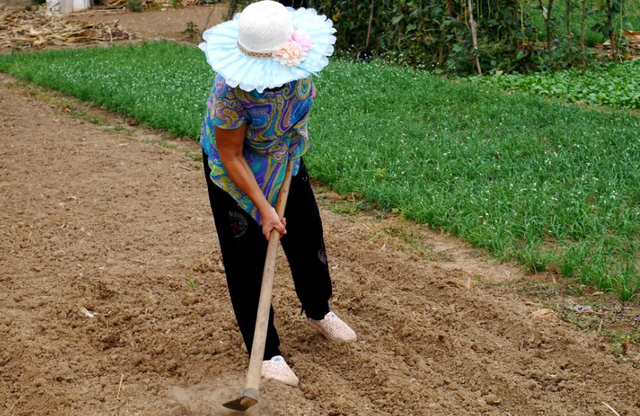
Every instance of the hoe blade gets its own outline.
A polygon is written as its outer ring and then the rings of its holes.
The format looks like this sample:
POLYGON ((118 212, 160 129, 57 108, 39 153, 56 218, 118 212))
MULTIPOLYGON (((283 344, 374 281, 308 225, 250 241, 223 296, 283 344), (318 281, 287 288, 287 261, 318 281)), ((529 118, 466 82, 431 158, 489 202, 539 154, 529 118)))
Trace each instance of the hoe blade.
POLYGON ((228 402, 222 405, 226 408, 242 412, 246 411, 253 406, 258 403, 258 391, 254 389, 245 389, 242 396, 232 401, 228 402))

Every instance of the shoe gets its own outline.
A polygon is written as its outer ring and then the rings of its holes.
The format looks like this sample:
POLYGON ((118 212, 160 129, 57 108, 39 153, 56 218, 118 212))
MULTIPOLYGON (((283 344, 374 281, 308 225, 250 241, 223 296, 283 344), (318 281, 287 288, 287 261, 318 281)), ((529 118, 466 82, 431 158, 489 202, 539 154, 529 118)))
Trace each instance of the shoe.
POLYGON ((333 312, 328 312, 322 320, 315 320, 307 318, 308 323, 322 333, 325 337, 334 342, 352 342, 356 341, 356 334, 346 323, 336 316, 333 312))
POLYGON ((269 360, 263 360, 261 374, 264 379, 273 379, 284 383, 291 386, 297 386, 299 383, 299 379, 291 369, 282 356, 275 356, 269 360))

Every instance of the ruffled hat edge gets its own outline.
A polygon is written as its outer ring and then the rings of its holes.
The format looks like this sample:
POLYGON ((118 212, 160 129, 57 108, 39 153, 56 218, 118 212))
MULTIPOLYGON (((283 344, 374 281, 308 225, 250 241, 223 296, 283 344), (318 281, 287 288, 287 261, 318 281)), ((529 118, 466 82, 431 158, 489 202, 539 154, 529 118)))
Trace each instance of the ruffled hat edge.
POLYGON ((207 61, 214 71, 220 74, 231 88, 239 86, 246 91, 256 90, 260 93, 269 88, 277 88, 289 82, 308 77, 321 71, 329 62, 328 58, 333 54, 336 39, 334 35, 336 31, 331 20, 322 15, 318 15, 314 9, 294 9, 287 7, 296 30, 304 30, 312 41, 313 46, 304 60, 297 66, 287 66, 272 58, 253 57, 245 54, 238 47, 238 22, 241 14, 236 14, 232 20, 217 25, 207 30, 203 34, 204 41, 197 46, 205 53, 207 61))

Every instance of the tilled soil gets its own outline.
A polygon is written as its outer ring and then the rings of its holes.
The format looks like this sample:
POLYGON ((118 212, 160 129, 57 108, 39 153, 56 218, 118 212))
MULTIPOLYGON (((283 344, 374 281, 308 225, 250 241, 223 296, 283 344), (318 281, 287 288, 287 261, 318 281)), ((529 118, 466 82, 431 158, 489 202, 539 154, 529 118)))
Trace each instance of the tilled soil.
MULTIPOLYGON (((199 153, 195 143, 170 143, 153 132, 127 126, 114 117, 109 123, 91 123, 48 100, 43 100, 3 75, 0 90, 0 411, 4 415, 230 415, 219 405, 240 394, 248 359, 231 310, 202 171, 184 152, 199 153)), ((616 362, 601 339, 578 330, 501 286, 520 276, 514 267, 494 264, 458 241, 391 218, 382 219, 369 215, 338 215, 326 209, 341 201, 329 191, 319 193, 335 293, 331 307, 357 330, 359 342, 347 345, 331 344, 304 323, 284 257, 280 254, 273 302, 286 358, 302 381, 298 389, 270 381, 264 384, 260 404, 249 415, 612 415, 640 415, 640 370, 616 362)))

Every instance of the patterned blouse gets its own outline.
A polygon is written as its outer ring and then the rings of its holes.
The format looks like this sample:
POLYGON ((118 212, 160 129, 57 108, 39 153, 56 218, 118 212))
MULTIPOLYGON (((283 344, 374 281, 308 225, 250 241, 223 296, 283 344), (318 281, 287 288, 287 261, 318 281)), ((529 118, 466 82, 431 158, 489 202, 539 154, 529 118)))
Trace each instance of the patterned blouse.
POLYGON ((300 164, 300 159, 310 147, 307 130, 308 115, 313 102, 312 93, 313 85, 311 77, 291 82, 276 90, 266 90, 261 94, 254 90, 249 92, 229 87, 221 76, 217 74, 212 92, 207 102, 207 112, 202 126, 200 143, 208 157, 211 181, 232 196, 244 210, 249 213, 260 225, 260 214, 253 202, 232 182, 220 160, 214 136, 214 126, 224 129, 235 129, 246 124, 247 128, 243 149, 243 154, 267 200, 274 206, 282 183, 284 179, 288 156, 294 161, 293 176, 297 174, 300 164))

